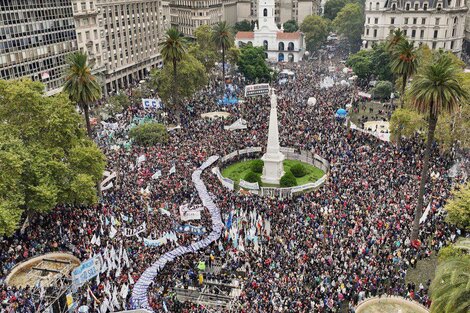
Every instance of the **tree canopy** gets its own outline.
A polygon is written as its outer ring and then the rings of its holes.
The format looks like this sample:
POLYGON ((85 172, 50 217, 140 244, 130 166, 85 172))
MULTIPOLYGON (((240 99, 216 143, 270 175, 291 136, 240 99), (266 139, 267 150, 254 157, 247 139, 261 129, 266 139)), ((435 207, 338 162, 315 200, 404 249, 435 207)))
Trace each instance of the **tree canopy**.
POLYGON ((327 0, 324 6, 324 17, 330 19, 330 20, 334 20, 340 11, 349 1, 350 0, 327 0))
POLYGON ((348 3, 343 7, 334 19, 333 24, 338 33, 346 38, 353 47, 360 46, 362 31, 363 33, 364 18, 362 12, 362 8, 360 4, 356 3, 348 3))
POLYGON ((244 75, 247 80, 253 82, 266 82, 270 80, 271 76, 271 72, 266 63, 265 58, 265 52, 263 47, 255 47, 248 45, 240 49, 240 56, 238 64, 240 72, 244 75))
POLYGON ((97 202, 96 185, 101 180, 105 165, 105 157, 95 144, 86 136, 79 115, 67 96, 63 94, 52 97, 45 97, 43 93, 44 88, 41 83, 24 80, 6 81, 0 80, 0 159, 0 235, 10 235, 17 227, 23 212, 46 212, 59 204, 91 204, 97 202))
POLYGON ((352 68, 354 72, 359 78, 368 79, 373 76, 376 79, 382 81, 388 81, 393 82, 393 74, 391 71, 390 64, 391 60, 390 55, 386 49, 385 43, 378 44, 374 44, 371 49, 361 50, 356 53, 351 55, 348 60, 347 65, 352 68))
POLYGON ((237 31, 252 31, 254 28, 254 24, 247 20, 242 20, 244 21, 236 22, 233 28, 237 31))
POLYGON ((299 30, 299 26, 296 20, 288 20, 283 24, 284 32, 286 32, 290 33, 295 32, 299 30))
POLYGON ((174 73, 172 67, 166 66, 161 70, 152 73, 152 77, 151 79, 158 89, 159 94, 165 104, 173 105, 170 100, 174 92, 177 93, 180 97, 184 98, 192 96, 199 89, 207 84, 208 80, 206 69, 203 64, 190 54, 188 54, 179 62, 176 80, 179 82, 175 87, 174 82, 174 73))
POLYGON ((300 27, 300 29, 305 35, 306 48, 310 51, 313 51, 319 48, 326 40, 328 36, 328 21, 325 19, 317 15, 310 15, 305 18, 300 27))
POLYGON ((153 122, 143 123, 138 125, 134 127, 130 130, 129 135, 137 144, 144 146, 151 146, 155 145, 159 143, 166 143, 168 140, 168 133, 165 126, 161 124, 153 122))
POLYGON ((470 256, 466 255, 467 256, 450 258, 444 261, 439 263, 436 271, 436 275, 431 285, 430 289, 432 302, 431 307, 431 313, 467 313, 470 309, 470 290, 469 286, 470 266, 470 256))
POLYGON ((444 208, 447 212, 446 220, 450 223, 455 225, 460 228, 470 231, 470 181, 465 184, 460 186, 452 192, 453 197, 446 204, 444 208))

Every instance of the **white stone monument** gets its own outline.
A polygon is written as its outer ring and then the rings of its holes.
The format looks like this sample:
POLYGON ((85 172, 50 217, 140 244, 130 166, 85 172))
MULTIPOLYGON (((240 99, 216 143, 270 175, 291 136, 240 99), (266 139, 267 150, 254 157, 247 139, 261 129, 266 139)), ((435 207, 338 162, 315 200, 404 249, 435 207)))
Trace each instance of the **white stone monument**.
POLYGON ((264 161, 263 174, 261 178, 263 183, 274 184, 279 184, 280 178, 284 175, 283 164, 285 157, 280 151, 279 136, 278 128, 277 109, 277 96, 273 88, 270 93, 271 103, 269 125, 268 135, 267 148, 266 152, 261 159, 264 161))

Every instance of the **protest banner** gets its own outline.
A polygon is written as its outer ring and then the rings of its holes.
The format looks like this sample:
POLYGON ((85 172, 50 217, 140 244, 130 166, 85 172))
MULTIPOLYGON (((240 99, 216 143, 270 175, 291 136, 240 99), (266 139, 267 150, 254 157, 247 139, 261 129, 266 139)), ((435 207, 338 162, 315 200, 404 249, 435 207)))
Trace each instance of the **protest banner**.
POLYGON ((189 207, 189 204, 184 204, 186 205, 181 205, 179 208, 180 213, 180 217, 182 221, 196 220, 200 220, 201 219, 201 215, 200 211, 204 209, 201 206, 197 207, 189 207))
POLYGON ((240 179, 240 181, 239 186, 245 189, 254 190, 259 190, 259 186, 258 182, 252 183, 246 181, 242 179, 240 179))
POLYGON ((195 235, 202 235, 206 233, 206 231, 205 227, 199 226, 195 226, 188 224, 184 225, 180 225, 175 228, 175 231, 180 232, 189 233, 195 235))
POLYGON ((78 288, 84 284, 84 283, 98 275, 101 269, 102 262, 101 254, 98 255, 83 262, 77 267, 72 271, 72 284, 74 288, 78 288))
POLYGON ((142 105, 144 109, 158 109, 162 108, 162 104, 160 100, 156 99, 142 99, 142 105))
POLYGON ((128 228, 123 228, 122 232, 124 236, 129 237, 133 236, 145 231, 146 229, 146 224, 144 221, 141 225, 134 229, 128 228))
POLYGON ((145 247, 156 247, 164 245, 167 243, 167 239, 165 236, 158 239, 154 240, 146 238, 143 239, 145 247))

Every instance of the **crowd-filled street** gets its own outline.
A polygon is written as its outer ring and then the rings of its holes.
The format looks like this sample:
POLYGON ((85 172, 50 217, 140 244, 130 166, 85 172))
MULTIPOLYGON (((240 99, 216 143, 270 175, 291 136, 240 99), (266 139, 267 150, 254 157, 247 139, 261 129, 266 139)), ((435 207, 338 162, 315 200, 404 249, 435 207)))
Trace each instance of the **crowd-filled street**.
MULTIPOLYGON (((450 178, 447 173, 453 162, 435 152, 430 161, 433 177, 427 186, 425 206, 429 209, 420 231, 421 246, 415 247, 409 241, 414 210, 417 201, 424 143, 420 137, 403 140, 401 147, 355 130, 335 118, 335 112, 356 98, 358 88, 352 85, 337 84, 329 88, 319 88, 322 78, 330 75, 337 81, 342 79, 341 52, 322 63, 316 60, 284 65, 295 73, 295 79, 283 84, 273 84, 278 96, 279 133, 281 145, 318 154, 331 164, 327 182, 317 190, 286 198, 260 197, 225 189, 209 169, 202 171, 201 179, 220 213, 224 225, 220 238, 199 251, 182 255, 162 268, 148 289, 148 305, 156 312, 204 312, 204 308, 193 303, 177 301, 173 288, 177 282, 197 283, 197 266, 200 261, 211 262, 212 257, 220 260, 228 272, 245 271, 240 295, 232 308, 237 312, 354 312, 354 306, 363 299, 383 294, 404 296, 429 307, 428 285, 405 284, 406 271, 459 236, 458 229, 443 222, 442 208, 454 183, 461 182, 461 177, 450 178), (309 97, 317 98, 315 106, 306 104, 309 97), (333 65, 335 73, 328 71, 333 65)), ((54 251, 70 252, 83 261, 101 253, 105 265, 99 275, 80 288, 78 303, 89 306, 91 312, 117 311, 141 307, 132 297, 133 289, 143 273, 164 253, 180 246, 188 246, 212 232, 213 223, 210 212, 205 208, 195 225, 205 227, 205 233, 201 235, 175 231, 181 223, 179 207, 187 203, 194 207, 203 204, 190 175, 213 155, 223 156, 235 150, 249 147, 266 146, 269 115, 269 97, 247 98, 240 104, 223 107, 215 104, 220 93, 215 79, 186 103, 188 109, 182 112, 180 128, 170 130, 169 142, 146 148, 129 142, 129 129, 144 118, 172 124, 177 123, 159 110, 144 109, 141 103, 133 103, 130 108, 107 123, 97 123, 93 130, 94 140, 107 156, 106 170, 116 174, 112 187, 103 191, 99 204, 92 207, 60 206, 47 215, 30 216, 29 226, 0 242, 0 277, 4 278, 13 266, 32 256, 54 251), (223 109, 232 115, 226 120, 201 118, 200 114, 223 109), (240 118, 247 120, 247 129, 230 131, 223 128, 240 118), (144 244, 144 238, 152 242, 164 237, 163 244, 144 244)), ((36 313, 31 293, 34 286, 20 290, 0 284, 0 298, 4 312, 36 313)), ((235 75, 234 83, 242 92, 243 80, 235 75)))

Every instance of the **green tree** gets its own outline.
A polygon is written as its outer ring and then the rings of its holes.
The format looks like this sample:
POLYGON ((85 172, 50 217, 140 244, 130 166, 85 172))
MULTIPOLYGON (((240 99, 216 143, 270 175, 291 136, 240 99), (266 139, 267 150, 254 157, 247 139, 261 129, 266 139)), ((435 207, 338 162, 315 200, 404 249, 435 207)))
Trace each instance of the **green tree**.
POLYGON ((153 146, 159 143, 166 143, 168 140, 168 134, 167 130, 165 126, 161 124, 153 122, 148 122, 136 126, 130 130, 129 135, 137 144, 144 146, 153 146))
POLYGON ((299 28, 298 24, 296 20, 288 20, 283 24, 284 32, 286 32, 290 33, 295 32, 299 30, 299 28))
POLYGON ((328 21, 325 19, 317 15, 308 15, 301 24, 300 29, 305 35, 306 49, 312 52, 317 49, 326 41, 328 34, 328 21))
POLYGON ((76 52, 69 55, 66 59, 69 66, 66 73, 64 89, 68 94, 71 100, 77 103, 84 113, 85 117, 87 132, 89 137, 92 138, 92 129, 91 129, 89 113, 90 105, 101 98, 101 88, 95 76, 91 72, 91 68, 87 62, 87 55, 81 52, 76 52))
POLYGON ((462 257, 466 254, 464 250, 458 248, 453 245, 449 245, 440 249, 438 253, 438 260, 439 262, 443 262, 449 259, 458 257, 462 257))
POLYGON ((187 41, 184 39, 176 28, 170 28, 166 33, 164 40, 160 43, 161 53, 165 65, 172 64, 173 76, 172 103, 175 110, 178 121, 180 117, 180 105, 177 96, 180 89, 178 78, 178 64, 184 57, 187 53, 187 41))
POLYGON ((419 221, 421 217, 424 199, 425 187, 428 175, 429 165, 429 160, 434 139, 434 134, 438 118, 441 113, 446 111, 452 113, 457 109, 460 102, 469 100, 469 91, 463 88, 459 80, 459 74, 462 70, 457 68, 450 57, 446 54, 440 53, 436 53, 434 62, 425 65, 421 72, 415 76, 409 90, 411 100, 411 104, 419 113, 428 115, 428 132, 420 182, 419 195, 413 223, 411 239, 414 240, 418 239, 419 231, 419 221))
POLYGON ((404 98, 405 90, 408 79, 412 77, 416 73, 418 66, 418 55, 413 43, 406 40, 401 40, 395 47, 392 53, 392 59, 391 66, 392 72, 398 76, 400 76, 402 80, 401 85, 401 106, 403 109, 404 103, 404 98))
POLYGON ((87 137, 82 127, 81 119, 68 97, 64 93, 51 97, 45 97, 42 84, 28 80, 6 81, 0 80, 0 150, 0 234, 10 235, 18 226, 19 220, 23 212, 46 212, 59 204, 87 204, 96 203, 97 199, 95 187, 100 182, 105 165, 105 157, 95 144, 87 137))
POLYGON ((430 289, 432 302, 431 307, 431 313, 466 313, 470 311, 470 256, 451 258, 439 264, 436 271, 436 275, 431 285, 430 289))
POLYGON ((391 71, 390 65, 391 59, 389 54, 385 48, 385 43, 380 43, 378 44, 373 44, 371 49, 361 50, 354 54, 350 55, 348 60, 347 65, 352 68, 355 74, 360 78, 364 79, 368 79, 372 76, 380 80, 385 81, 393 81, 393 74, 391 71))
POLYGON ((234 26, 234 28, 237 32, 240 31, 252 31, 253 29, 253 25, 249 21, 245 19, 246 20, 244 20, 240 22, 236 22, 234 26))
POLYGON ((362 12, 362 8, 360 4, 356 3, 348 3, 343 7, 337 15, 333 22, 334 27, 338 33, 348 39, 351 46, 356 47, 360 46, 362 31, 363 33, 364 18, 362 12))
POLYGON ((407 39, 406 38, 406 37, 401 29, 397 28, 393 33, 388 36, 385 47, 387 51, 391 54, 393 53, 396 46, 401 42, 407 39))
POLYGON ((280 182, 280 187, 291 187, 296 186, 297 182, 295 177, 291 172, 287 172, 281 177, 280 182))
POLYGON ((337 15, 340 11, 349 1, 347 0, 327 0, 324 6, 324 17, 333 20, 335 19, 337 15))
POLYGON ((227 52, 227 60, 230 64, 234 65, 238 63, 240 56, 241 51, 240 50, 239 48, 234 46, 235 47, 231 47, 227 52))
POLYGON ((129 107, 131 103, 131 101, 129 97, 125 92, 120 92, 108 98, 108 105, 106 106, 106 110, 108 114, 113 115, 121 113, 129 107))
POLYGON ((397 108, 393 113, 391 117, 390 124, 390 128, 392 141, 399 141, 401 136, 410 137, 414 135, 417 131, 423 128, 426 124, 422 116, 415 111, 411 109, 405 108, 397 108))
POLYGON ((380 43, 378 44, 373 44, 370 57, 372 64, 373 71, 372 69, 373 74, 378 80, 387 81, 393 82, 393 74, 391 70, 391 59, 390 55, 386 49, 385 43, 380 43))
MULTIPOLYGON (((461 102, 458 110, 451 114, 444 112, 440 118, 436 130, 436 138, 439 143, 439 147, 445 151, 450 151, 453 147, 465 150, 470 148, 470 101, 461 102)), ((463 86, 463 89, 470 90, 470 73, 461 73, 459 80, 463 86)), ((459 66, 458 62, 455 66, 459 66)))
MULTIPOLYGON (((187 54, 179 63, 178 70, 176 78, 174 77, 174 73, 171 68, 165 67, 160 71, 152 73, 154 82, 158 87, 159 94, 165 104, 169 102, 175 92, 182 98, 189 98, 198 90, 207 84, 208 80, 207 74, 204 66, 196 58, 189 54, 187 54), (179 82, 176 86, 173 83, 175 79, 179 82)), ((178 104, 176 110, 181 110, 182 108, 178 104)), ((177 116, 180 115, 178 111, 177 116)))
POLYGON ((240 56, 239 60, 238 65, 240 71, 248 81, 253 82, 267 82, 270 80, 271 76, 270 70, 267 65, 265 59, 265 52, 263 47, 255 47, 248 45, 240 49, 240 56))
POLYGON ((361 79, 369 79, 374 72, 374 68, 373 70, 374 65, 372 61, 372 55, 371 57, 372 52, 369 50, 361 50, 356 53, 351 55, 347 61, 347 65, 352 68, 353 72, 361 79))
POLYGON ((444 208, 447 212, 446 220, 447 222, 455 225, 460 228, 470 231, 470 181, 465 184, 460 186, 452 192, 453 198, 447 202, 444 208))
POLYGON ((225 86, 225 54, 228 49, 234 45, 234 39, 233 30, 230 25, 229 25, 225 21, 217 23, 213 26, 212 39, 217 48, 222 50, 222 66, 223 76, 222 78, 225 86))
POLYGON ((374 98, 384 99, 388 99, 390 96, 393 90, 393 84, 389 81, 378 81, 376 85, 372 90, 372 94, 374 98))

